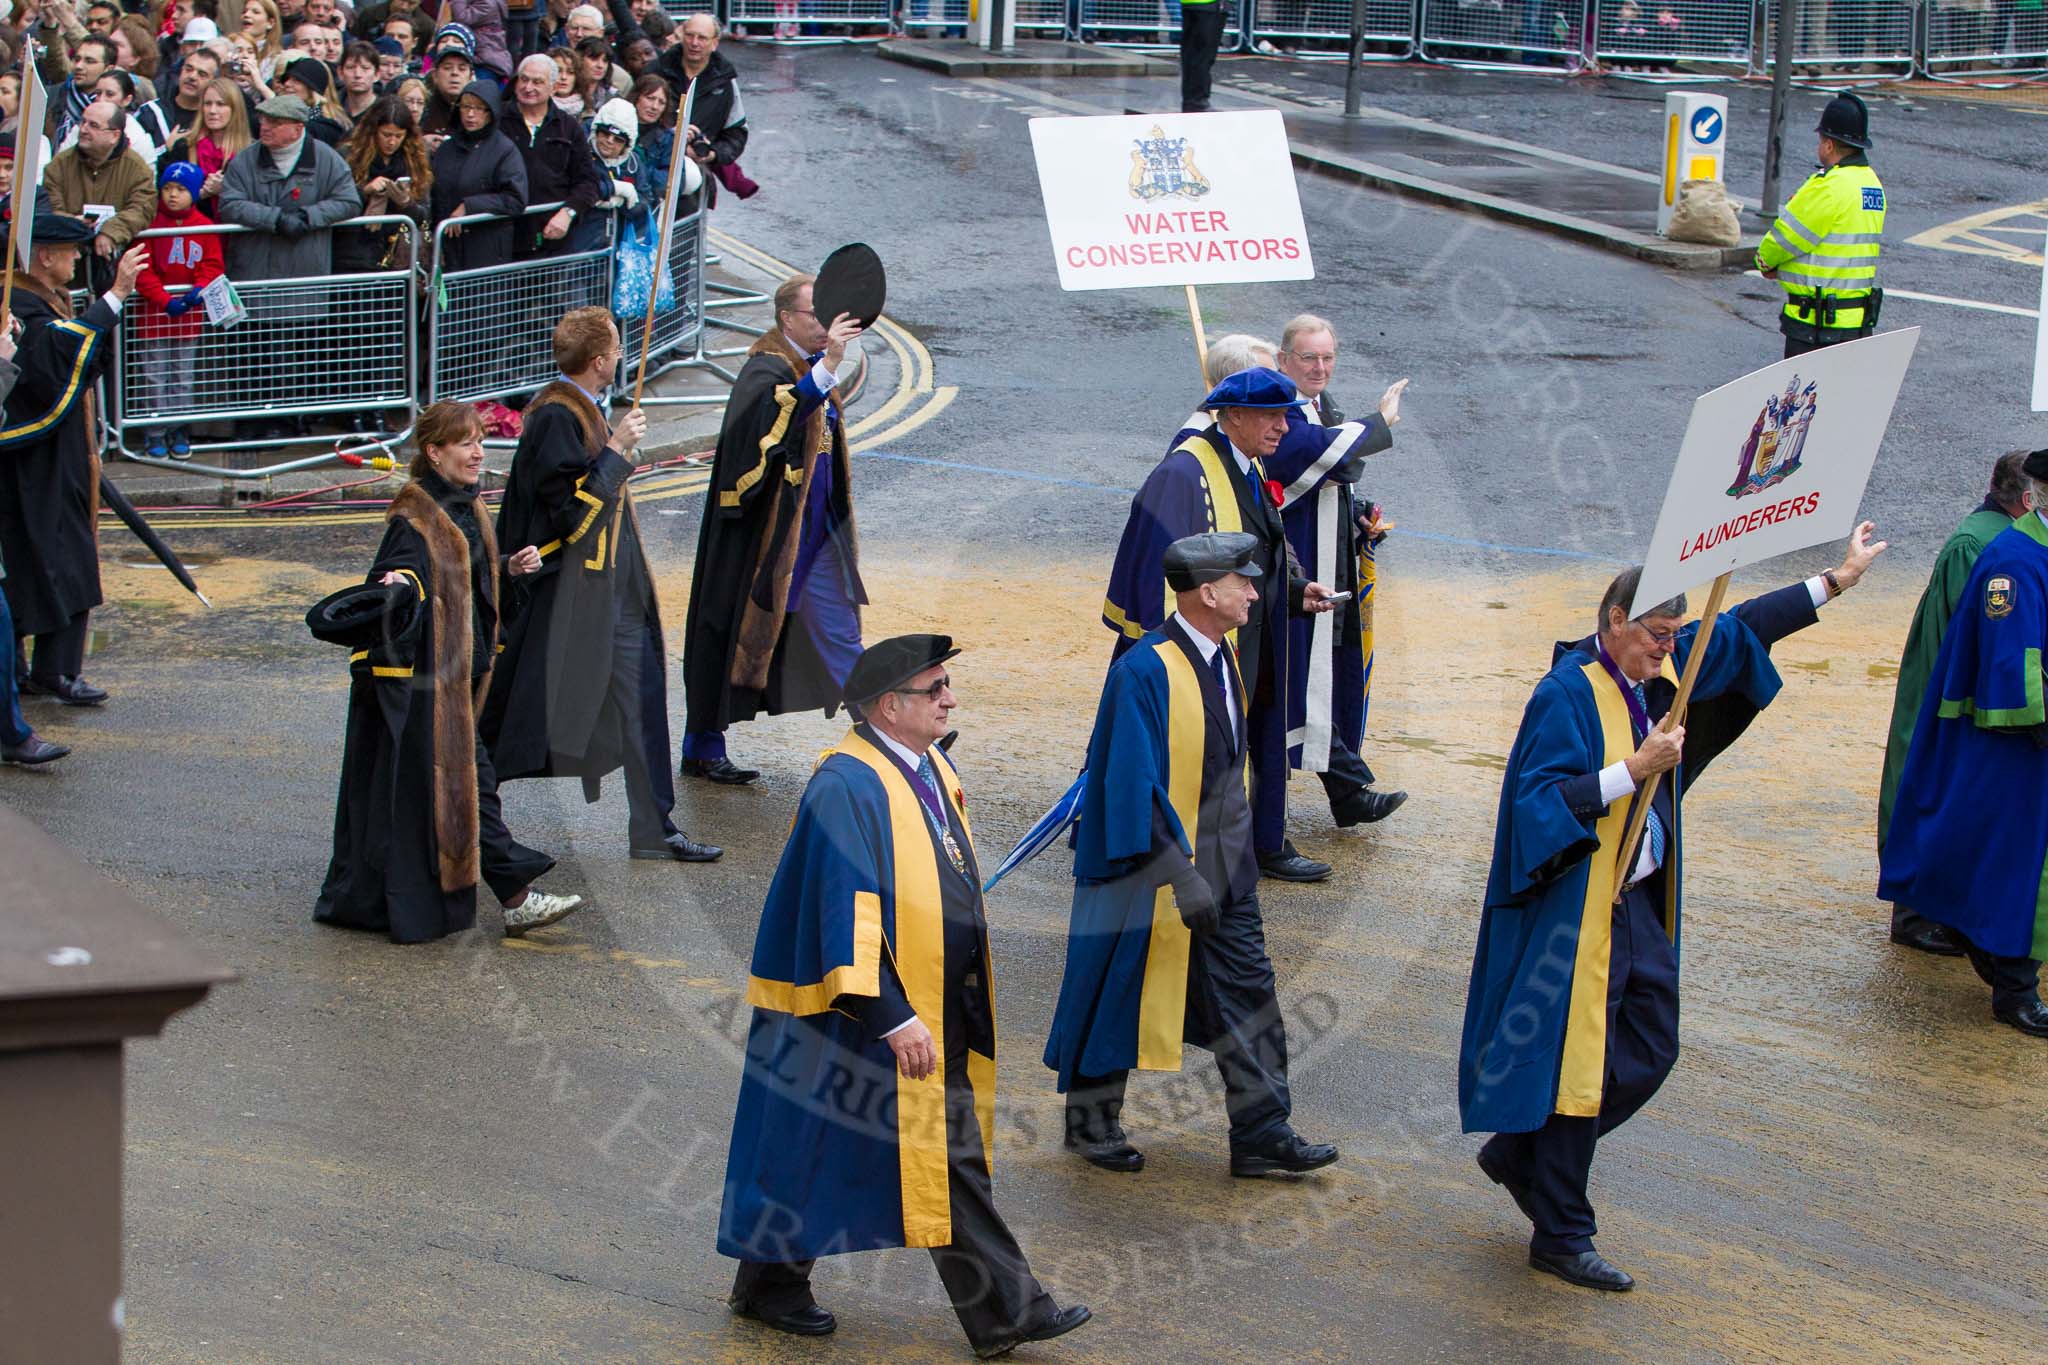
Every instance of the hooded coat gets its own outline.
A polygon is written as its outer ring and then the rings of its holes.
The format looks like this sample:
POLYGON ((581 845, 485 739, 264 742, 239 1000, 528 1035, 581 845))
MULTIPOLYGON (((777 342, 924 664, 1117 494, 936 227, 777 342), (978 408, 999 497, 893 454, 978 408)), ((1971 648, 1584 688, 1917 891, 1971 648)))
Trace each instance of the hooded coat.
POLYGON ((499 128, 501 101, 494 85, 474 80, 462 93, 482 99, 492 110, 491 122, 475 133, 456 125, 432 158, 431 215, 436 225, 453 216, 458 204, 470 212, 508 215, 506 221, 465 226, 458 236, 443 235, 443 271, 455 271, 508 263, 512 259, 518 216, 530 201, 525 164, 518 150, 499 128))

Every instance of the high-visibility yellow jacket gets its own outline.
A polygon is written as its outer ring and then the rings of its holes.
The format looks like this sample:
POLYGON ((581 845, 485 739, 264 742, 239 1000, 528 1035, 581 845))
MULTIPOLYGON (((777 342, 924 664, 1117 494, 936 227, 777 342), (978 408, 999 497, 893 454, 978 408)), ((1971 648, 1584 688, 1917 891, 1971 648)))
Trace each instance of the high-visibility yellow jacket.
MULTIPOLYGON (((1885 191, 1869 162, 1859 156, 1813 174, 1784 208, 1756 252, 1757 269, 1777 272, 1777 279, 1788 295, 1784 313, 1800 323, 1822 323, 1813 305, 1813 295, 1862 296, 1874 286, 1885 216, 1885 191)), ((1864 308, 1840 305, 1825 325, 1840 329, 1862 328, 1864 308)))

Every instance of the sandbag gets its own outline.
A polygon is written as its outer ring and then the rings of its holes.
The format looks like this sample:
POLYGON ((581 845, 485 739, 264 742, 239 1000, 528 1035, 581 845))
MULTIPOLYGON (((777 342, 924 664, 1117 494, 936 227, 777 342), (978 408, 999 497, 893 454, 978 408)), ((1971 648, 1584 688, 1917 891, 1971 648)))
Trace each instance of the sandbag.
POLYGON ((1735 207, 1721 181, 1689 180, 1681 183, 1670 221, 1665 234, 1670 240, 1726 247, 1739 246, 1742 227, 1735 207))

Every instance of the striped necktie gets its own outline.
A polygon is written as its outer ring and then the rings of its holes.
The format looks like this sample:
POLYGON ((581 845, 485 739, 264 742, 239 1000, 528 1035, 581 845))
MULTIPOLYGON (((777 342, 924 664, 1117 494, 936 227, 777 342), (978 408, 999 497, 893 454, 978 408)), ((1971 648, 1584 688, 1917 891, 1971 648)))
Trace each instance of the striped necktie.
MULTIPOLYGON (((1646 833, 1653 867, 1662 867, 1665 860, 1667 837, 1661 818, 1653 807, 1648 814, 1646 822, 1646 833)), ((1647 718, 1647 701, 1643 683, 1634 683, 1632 688, 1641 713, 1647 718)))

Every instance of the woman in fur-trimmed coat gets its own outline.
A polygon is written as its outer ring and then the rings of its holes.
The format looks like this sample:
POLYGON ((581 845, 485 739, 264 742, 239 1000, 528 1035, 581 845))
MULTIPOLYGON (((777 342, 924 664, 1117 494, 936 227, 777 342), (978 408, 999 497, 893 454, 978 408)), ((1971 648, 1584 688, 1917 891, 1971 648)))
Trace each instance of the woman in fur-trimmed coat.
POLYGON ((540 565, 539 552, 528 546, 500 561, 490 519, 478 513, 476 498, 482 463, 482 422, 471 405, 443 402, 421 413, 412 477, 389 506, 386 535, 365 581, 401 588, 417 598, 411 627, 352 653, 349 709, 331 862, 314 916, 321 923, 386 931, 395 943, 427 942, 473 926, 480 876, 505 906, 505 931, 510 937, 561 919, 581 900, 528 889, 555 861, 513 840, 503 821, 492 766, 477 733, 476 710, 486 692, 497 646, 501 573, 530 574, 540 565))

